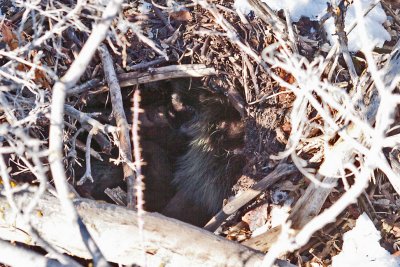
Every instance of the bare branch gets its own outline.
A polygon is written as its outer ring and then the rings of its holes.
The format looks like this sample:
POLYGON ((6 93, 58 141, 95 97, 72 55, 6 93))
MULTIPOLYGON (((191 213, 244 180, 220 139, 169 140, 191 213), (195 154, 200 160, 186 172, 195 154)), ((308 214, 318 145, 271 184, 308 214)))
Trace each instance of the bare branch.
MULTIPOLYGON (((113 62, 107 48, 102 44, 99 48, 100 53, 103 64, 104 71, 107 82, 110 89, 111 101, 113 110, 113 114, 116 120, 117 125, 119 129, 119 150, 123 160, 131 162, 133 161, 132 153, 132 149, 129 132, 129 127, 123 106, 121 90, 118 79, 113 66, 113 62)), ((127 183, 127 206, 133 209, 136 205, 135 182, 136 176, 132 168, 125 162, 123 162, 123 166, 124 178, 127 183)))
POLYGON ((108 266, 97 246, 91 238, 84 225, 74 208, 69 197, 69 191, 62 161, 63 157, 62 153, 63 143, 62 139, 63 133, 64 106, 65 102, 66 92, 75 85, 78 80, 85 70, 100 43, 105 39, 108 29, 111 24, 112 20, 117 14, 122 3, 122 0, 113 0, 107 6, 103 14, 102 19, 94 28, 92 32, 80 53, 67 72, 54 86, 52 92, 51 117, 51 121, 49 139, 49 161, 52 174, 61 204, 65 210, 69 215, 69 219, 74 224, 80 225, 81 235, 85 241, 87 248, 91 251, 97 266, 108 266))
POLYGON ((18 267, 34 266, 41 267, 55 267, 68 266, 70 265, 62 264, 55 259, 47 258, 39 254, 23 248, 11 245, 10 243, 2 240, 0 240, 0 262, 7 265, 18 267))

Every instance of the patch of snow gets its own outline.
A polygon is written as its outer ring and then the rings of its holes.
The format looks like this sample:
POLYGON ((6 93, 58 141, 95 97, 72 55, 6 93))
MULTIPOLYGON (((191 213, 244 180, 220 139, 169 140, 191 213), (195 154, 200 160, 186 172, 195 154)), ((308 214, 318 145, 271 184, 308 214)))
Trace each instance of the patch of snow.
POLYGON ((354 228, 343 235, 343 244, 342 251, 336 256, 332 257, 332 267, 373 267, 377 266, 382 267, 395 267, 400 266, 400 260, 390 254, 390 253, 380 246, 379 241, 381 238, 380 232, 377 231, 373 223, 364 212, 356 221, 356 224, 354 228))
POLYGON ((275 190, 271 196, 272 203, 268 221, 269 222, 256 229, 252 233, 252 237, 257 236, 266 232, 270 229, 283 224, 286 222, 290 214, 291 206, 294 201, 293 197, 290 197, 288 193, 280 190, 275 190), (280 203, 281 205, 277 204, 280 203))
POLYGON ((262 234, 275 227, 281 225, 285 223, 290 214, 291 207, 285 204, 286 205, 280 206, 276 205, 272 205, 272 208, 270 214, 270 218, 268 222, 269 223, 264 224, 263 226, 259 227, 253 231, 251 237, 255 237, 262 234))
POLYGON ((275 227, 280 225, 286 222, 290 214, 289 214, 291 209, 290 205, 286 205, 286 204, 280 207, 278 206, 273 206, 273 207, 270 214, 271 218, 271 227, 275 227))
POLYGON ((270 213, 271 227, 274 227, 282 224, 285 223, 289 215, 291 208, 291 206, 294 201, 293 197, 289 196, 287 192, 279 190, 275 190, 272 195, 271 199, 274 204, 278 204, 280 203, 282 205, 273 205, 270 213))
MULTIPOLYGON (((327 0, 261 0, 267 3, 270 8, 274 10, 286 9, 289 11, 292 21, 297 22, 303 16, 308 17, 312 20, 318 20, 326 13, 327 7, 327 0)), ((373 8, 365 18, 368 39, 378 47, 382 47, 385 41, 389 41, 391 37, 382 24, 388 19, 380 3, 374 8, 373 8)), ((360 42, 360 33, 356 28, 348 35, 348 42, 349 51, 354 52, 360 50, 362 46, 360 42)), ((331 18, 325 22, 325 28, 328 34, 328 38, 332 44, 336 42, 335 30, 333 18, 331 18)), ((247 0, 235 0, 234 7, 239 10, 244 14, 248 14, 252 9, 247 0)), ((354 4, 351 4, 347 11, 345 20, 346 28, 353 24, 356 18, 356 14, 354 4)), ((374 0, 359 0, 363 11, 366 10, 374 0)))
MULTIPOLYGON (((298 1, 290 0, 263 0, 261 1, 267 3, 270 8, 274 10, 287 9, 289 12, 293 21, 296 22, 303 16, 308 17, 313 20, 318 20, 326 11, 327 7, 326 0, 296 0, 298 1)), ((252 9, 250 5, 247 0, 235 0, 234 7, 239 10, 244 14, 248 14, 252 9)))
MULTIPOLYGON (((385 41, 389 41, 392 37, 390 35, 383 26, 383 23, 388 19, 380 3, 376 7, 372 9, 369 13, 364 19, 365 26, 367 30, 367 36, 371 43, 372 43, 377 47, 382 47, 385 41)), ((360 35, 361 34, 356 27, 348 36, 348 45, 349 51, 355 52, 356 51, 361 50, 362 46, 360 35)), ((346 14, 345 25, 347 30, 356 20, 356 11, 354 3, 348 9, 346 14)), ((331 35, 335 33, 335 28, 334 24, 333 19, 329 19, 324 27, 329 34, 330 40, 336 42, 337 38, 331 35)), ((368 9, 373 0, 359 0, 361 7, 363 11, 368 9)))

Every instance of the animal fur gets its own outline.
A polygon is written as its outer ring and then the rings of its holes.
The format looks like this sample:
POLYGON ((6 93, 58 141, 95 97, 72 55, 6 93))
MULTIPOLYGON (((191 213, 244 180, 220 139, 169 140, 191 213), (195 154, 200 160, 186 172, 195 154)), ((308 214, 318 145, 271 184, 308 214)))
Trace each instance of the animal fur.
POLYGON ((208 94, 203 91, 198 98, 198 102, 195 108, 196 114, 189 122, 184 124, 185 132, 192 138, 186 153, 178 159, 175 169, 173 183, 177 189, 177 193, 165 209, 163 214, 197 225, 202 225, 222 207, 223 201, 231 195, 232 186, 236 183, 244 163, 244 158, 234 153, 235 149, 242 148, 244 136, 244 127, 239 114, 228 102, 226 97, 214 94, 208 94))

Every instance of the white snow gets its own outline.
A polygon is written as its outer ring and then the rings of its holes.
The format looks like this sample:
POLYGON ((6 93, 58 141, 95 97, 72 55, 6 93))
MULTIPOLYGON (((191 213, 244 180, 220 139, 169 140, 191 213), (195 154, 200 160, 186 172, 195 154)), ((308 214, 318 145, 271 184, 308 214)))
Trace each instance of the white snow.
MULTIPOLYGON (((319 20, 326 12, 328 0, 261 0, 266 3, 274 10, 286 9, 289 11, 292 21, 296 22, 303 16, 308 17, 312 20, 319 20)), ((370 41, 378 47, 382 47, 384 42, 390 40, 390 35, 382 25, 387 18, 380 3, 366 16, 365 20, 367 31, 367 35, 370 41)), ((355 52, 361 49, 360 38, 360 34, 363 34, 356 28, 348 35, 349 43, 349 49, 351 52, 355 52)), ((332 43, 336 42, 335 30, 333 18, 330 18, 325 24, 325 28, 328 34, 328 38, 332 43)), ((235 0, 234 7, 238 10, 247 15, 251 11, 251 7, 247 1, 248 0, 235 0)), ((355 8, 352 4, 348 9, 346 15, 345 22, 347 29, 355 20, 355 8)), ((363 10, 367 10, 373 0, 359 0, 363 10)))
POLYGON ((287 192, 279 190, 275 190, 271 196, 272 205, 271 206, 271 210, 269 216, 269 223, 262 226, 258 228, 253 231, 252 236, 253 237, 260 235, 266 232, 270 229, 283 224, 286 222, 290 214, 292 204, 294 200, 287 192))
POLYGON ((357 220, 354 228, 343 235, 343 244, 342 251, 336 256, 332 257, 332 267, 377 267, 375 266, 384 267, 395 267, 400 266, 400 261, 379 245, 379 241, 381 237, 380 233, 376 229, 373 223, 364 212, 357 220))
MULTIPOLYGON (((326 0, 296 0, 298 1, 290 0, 263 0, 261 1, 267 3, 270 8, 274 10, 287 9, 291 15, 292 20, 296 22, 303 16, 308 17, 313 20, 317 20, 324 14, 327 7, 326 0)), ((247 0, 235 0, 234 7, 239 10, 243 13, 246 14, 250 12, 252 8, 251 7, 247 0)))

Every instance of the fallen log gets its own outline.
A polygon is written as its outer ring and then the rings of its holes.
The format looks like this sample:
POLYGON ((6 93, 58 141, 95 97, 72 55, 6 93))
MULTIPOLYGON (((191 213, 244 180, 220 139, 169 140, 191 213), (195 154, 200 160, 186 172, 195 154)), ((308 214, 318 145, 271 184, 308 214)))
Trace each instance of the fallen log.
MULTIPOLYGON (((144 250, 146 257, 147 266, 159 266, 163 265, 176 266, 257 266, 261 264, 263 258, 262 254, 244 246, 224 239, 204 230, 173 219, 168 218, 156 213, 147 213, 143 216, 144 224, 144 241, 143 243, 138 231, 138 217, 136 212, 116 205, 101 203, 91 200, 79 198, 72 201, 74 206, 88 229, 91 235, 108 261, 126 265, 131 264, 144 265, 144 250)), ((78 226, 71 224, 56 198, 46 192, 40 199, 34 212, 30 217, 31 224, 42 238, 62 252, 87 259, 91 258, 80 236, 78 226)), ((31 245, 36 245, 32 240, 23 222, 22 215, 14 214, 5 196, 0 196, 0 239, 17 241, 31 245)), ((17 204, 23 206, 32 201, 33 193, 24 193, 13 196, 17 204)))

